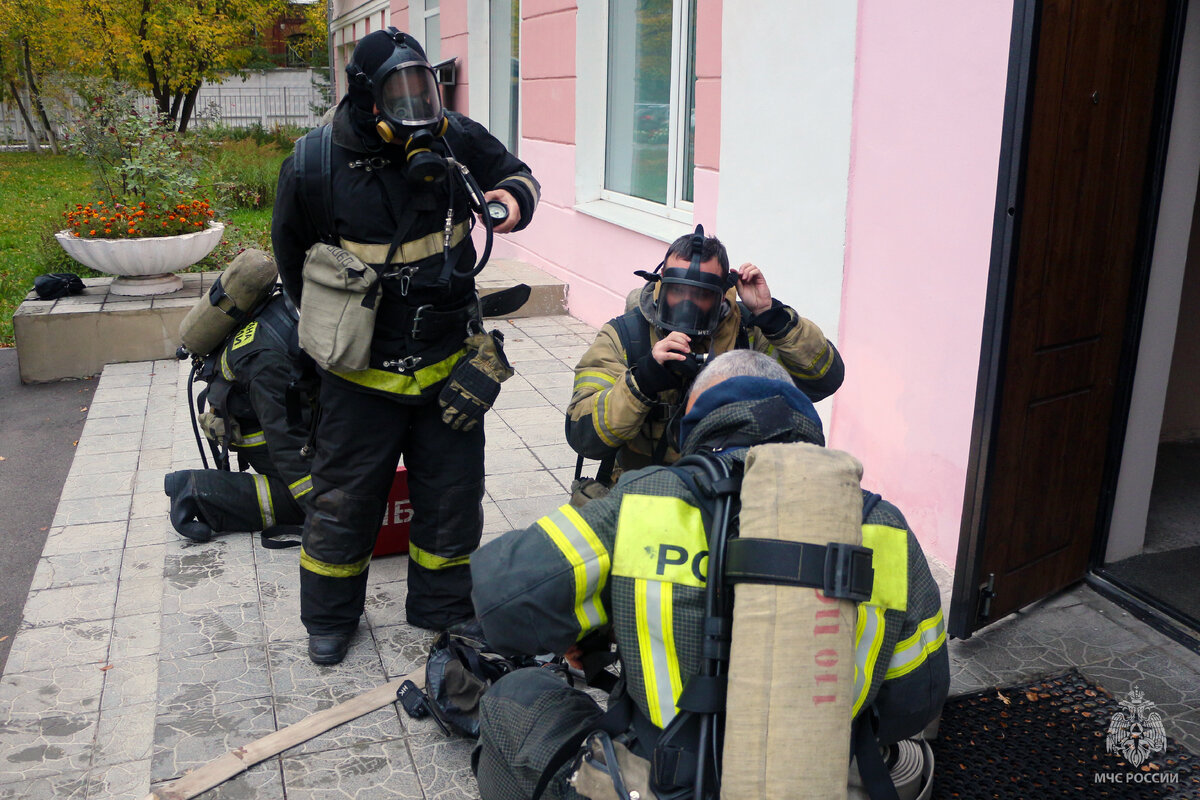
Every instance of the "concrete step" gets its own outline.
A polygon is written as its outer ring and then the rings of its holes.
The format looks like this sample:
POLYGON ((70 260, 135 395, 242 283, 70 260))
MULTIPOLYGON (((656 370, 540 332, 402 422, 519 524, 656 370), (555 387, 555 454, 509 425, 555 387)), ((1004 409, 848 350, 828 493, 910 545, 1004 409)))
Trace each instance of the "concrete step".
MULTIPOLYGON (((49 301, 38 300, 32 292, 18 308, 13 319, 21 380, 26 384, 98 375, 106 364, 172 358, 179 344, 178 327, 190 308, 210 289, 219 272, 183 273, 184 288, 170 294, 144 297, 131 297, 109 294, 110 277, 86 279, 83 294, 49 301)), ((528 303, 508 318, 517 318, 566 314, 567 284, 526 263, 509 259, 493 259, 476 281, 482 296, 524 282, 532 287, 528 303)))

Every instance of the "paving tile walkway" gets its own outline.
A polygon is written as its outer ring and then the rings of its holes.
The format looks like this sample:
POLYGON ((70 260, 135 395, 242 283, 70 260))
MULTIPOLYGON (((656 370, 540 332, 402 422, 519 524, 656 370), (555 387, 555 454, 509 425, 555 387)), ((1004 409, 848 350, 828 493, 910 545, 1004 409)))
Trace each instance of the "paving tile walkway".
MULTIPOLYGON (((306 658, 304 628, 300 625, 296 550, 265 550, 252 535, 226 535, 204 544, 190 543, 172 532, 161 482, 167 471, 200 466, 185 404, 187 365, 172 360, 109 365, 100 380, 0 686, 0 800, 141 798, 154 789, 239 745, 417 668, 431 636, 404 623, 406 557, 383 557, 372 563, 365 616, 345 663, 316 668, 306 658)), ((955 691, 968 691, 1074 666, 1120 694, 1137 682, 1168 716, 1168 733, 1200 752, 1199 659, 1086 589, 1077 589, 952 646, 955 691)), ((572 367, 594 336, 594 329, 567 316, 500 322, 517 375, 507 384, 487 422, 487 485, 484 540, 529 523, 565 500, 576 458, 562 437, 562 416, 570 391, 572 367)), ((258 765, 204 798, 279 800, 367 797, 451 800, 478 797, 468 764, 471 742, 446 738, 428 721, 414 722, 393 704, 258 765)), ((935 564, 947 593, 950 572, 935 564)))

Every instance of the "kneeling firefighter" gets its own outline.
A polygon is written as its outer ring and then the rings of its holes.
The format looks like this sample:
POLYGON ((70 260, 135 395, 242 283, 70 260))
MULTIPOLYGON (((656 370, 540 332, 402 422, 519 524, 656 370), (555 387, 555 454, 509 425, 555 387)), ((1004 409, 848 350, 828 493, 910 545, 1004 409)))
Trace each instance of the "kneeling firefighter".
MULTIPOLYGON (((919 544, 898 509, 858 486, 861 467, 848 454, 824 450, 820 420, 811 403, 778 364, 765 355, 741 349, 716 358, 698 375, 681 426, 684 459, 672 467, 650 467, 625 473, 610 493, 579 508, 566 504, 526 529, 509 533, 481 548, 472 560, 475 606, 489 645, 498 652, 557 653, 588 666, 592 642, 615 643, 622 669, 604 713, 591 698, 546 670, 520 669, 500 679, 480 701, 480 737, 471 760, 484 800, 530 798, 617 798, 842 797, 858 782, 871 798, 898 797, 883 754, 884 746, 927 754, 913 738, 938 717, 950 682, 939 594, 919 544), (859 768, 845 771, 852 751, 859 768)), ((922 777, 928 790, 931 761, 922 777)))
MULTIPOLYGON (((171 499, 170 519, 177 532, 193 541, 208 541, 215 532, 262 531, 264 546, 287 546, 271 538, 282 533, 298 533, 305 516, 303 505, 311 487, 307 441, 310 435, 314 386, 305 376, 297 336, 297 311, 278 289, 275 262, 264 252, 246 249, 231 264, 181 323, 182 356, 193 355, 192 380, 208 383, 199 396, 200 413, 192 418, 207 438, 217 469, 175 471, 165 476, 164 489, 171 499), (236 454, 240 471, 230 471, 230 453, 236 454)), ((201 458, 208 464, 201 445, 201 458)))
POLYGON ((312 497, 301 550, 301 617, 309 635, 309 658, 330 665, 343 659, 363 611, 370 558, 397 465, 403 455, 412 505, 406 619, 412 625, 439 631, 471 619, 469 558, 481 539, 484 483, 484 417, 512 369, 504 357, 500 332, 485 332, 474 280, 487 258, 492 234, 524 229, 532 217, 540 191, 528 168, 476 122, 442 107, 435 73, 414 37, 389 27, 359 39, 347 67, 348 89, 329 124, 307 134, 281 167, 271 235, 285 290, 300 308, 300 346, 316 361, 321 379, 321 413, 316 430, 312 497), (477 260, 470 232, 478 213, 485 227, 485 249, 477 260))

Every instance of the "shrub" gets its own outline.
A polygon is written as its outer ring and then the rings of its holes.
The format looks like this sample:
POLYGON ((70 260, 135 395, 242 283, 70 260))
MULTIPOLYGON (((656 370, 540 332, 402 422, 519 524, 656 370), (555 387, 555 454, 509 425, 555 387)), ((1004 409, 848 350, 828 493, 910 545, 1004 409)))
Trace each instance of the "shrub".
POLYGON ((291 150, 290 142, 285 150, 272 143, 258 143, 249 138, 224 142, 210 149, 207 180, 211 182, 213 193, 219 203, 226 207, 255 209, 271 207, 274 202, 277 180, 280 166, 291 150))

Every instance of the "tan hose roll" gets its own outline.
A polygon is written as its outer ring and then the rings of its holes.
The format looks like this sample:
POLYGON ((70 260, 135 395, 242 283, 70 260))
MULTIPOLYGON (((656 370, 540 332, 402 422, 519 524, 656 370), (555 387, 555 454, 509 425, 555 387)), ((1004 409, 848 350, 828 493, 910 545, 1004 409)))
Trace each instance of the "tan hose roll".
MULTIPOLYGON (((850 742, 856 612, 855 603, 825 599, 817 589, 774 585, 737 584, 735 595, 724 742, 722 800, 801 799, 828 800, 846 797, 850 742)), ((745 477, 741 491, 740 537, 824 543, 834 542, 861 544, 861 464, 847 453, 806 444, 773 444, 753 448, 747 456, 745 477)))

